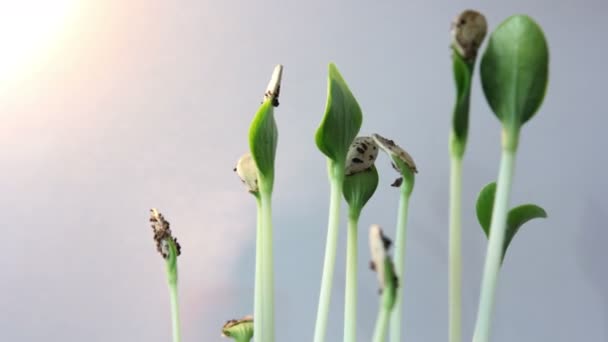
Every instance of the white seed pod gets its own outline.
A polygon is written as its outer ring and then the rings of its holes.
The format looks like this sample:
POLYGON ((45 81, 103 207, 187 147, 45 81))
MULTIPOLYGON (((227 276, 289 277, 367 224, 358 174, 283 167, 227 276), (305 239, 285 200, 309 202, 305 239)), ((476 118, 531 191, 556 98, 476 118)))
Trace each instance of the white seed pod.
POLYGON ((247 186, 249 192, 253 193, 258 192, 258 173, 256 164, 250 153, 246 153, 239 159, 236 166, 234 170, 240 178, 243 183, 247 186))
POLYGON ((451 26, 452 44, 453 46, 462 57, 468 60, 472 60, 476 58, 477 52, 483 41, 487 32, 487 23, 485 17, 479 12, 472 10, 465 10, 454 19, 451 26))
POLYGON ((371 256, 371 266, 374 271, 376 271, 379 284, 380 284, 380 290, 383 290, 385 286, 385 276, 384 267, 385 261, 388 256, 388 250, 391 244, 391 240, 386 237, 383 233, 381 227, 375 224, 370 227, 369 235, 369 239, 371 256))
MULTIPOLYGON (((383 149, 392 158, 396 157, 404 163, 412 172, 417 173, 418 171, 415 163, 413 159, 406 151, 396 144, 393 140, 387 139, 383 137, 378 134, 372 134, 373 139, 379 147, 383 149)), ((393 162, 392 164, 397 172, 401 173, 401 171, 393 162)))
POLYGON ((274 107, 279 107, 279 99, 281 84, 283 65, 279 64, 275 68, 265 92, 263 101, 270 99, 274 107))
POLYGON ((350 175, 370 169, 373 165, 378 155, 378 147, 371 137, 360 136, 362 137, 356 137, 349 148, 346 159, 345 174, 350 175))

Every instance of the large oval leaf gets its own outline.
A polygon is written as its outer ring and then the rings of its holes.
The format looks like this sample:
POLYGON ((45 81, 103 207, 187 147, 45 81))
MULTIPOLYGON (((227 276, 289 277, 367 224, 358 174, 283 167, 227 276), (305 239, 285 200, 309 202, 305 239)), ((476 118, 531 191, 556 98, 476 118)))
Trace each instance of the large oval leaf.
POLYGON ((520 126, 531 118, 542 104, 548 81, 549 56, 547 43, 540 27, 533 19, 524 15, 515 15, 507 19, 493 32, 481 61, 481 81, 486 98, 493 111, 507 129, 513 129, 518 130, 520 126))
MULTIPOLYGON (((507 249, 514 237, 524 223, 536 218, 547 218, 547 213, 543 208, 537 205, 531 204, 526 204, 513 208, 508 212, 504 244, 503 247, 502 259, 504 259, 507 249)), ((496 183, 492 182, 485 186, 480 192, 477 200, 476 209, 478 220, 487 238, 489 238, 491 226, 492 213, 496 189, 496 183)))
POLYGON ((328 79, 328 92, 325 113, 320 125, 315 134, 315 142, 320 151, 335 162, 341 165, 344 165, 347 152, 352 142, 358 133, 362 122, 362 112, 358 103, 335 65, 332 62, 329 66, 328 79))

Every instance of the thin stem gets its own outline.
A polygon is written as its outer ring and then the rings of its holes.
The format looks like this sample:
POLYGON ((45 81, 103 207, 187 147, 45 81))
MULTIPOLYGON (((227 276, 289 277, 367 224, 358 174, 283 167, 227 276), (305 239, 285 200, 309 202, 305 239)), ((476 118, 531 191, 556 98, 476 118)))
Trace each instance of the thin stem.
MULTIPOLYGON (((261 188, 261 192, 262 230, 261 239, 263 247, 262 250, 262 278, 261 282, 262 288, 262 299, 263 303, 262 314, 262 330, 263 334, 257 342, 274 342, 274 276, 273 253, 273 240, 272 221, 271 198, 271 192, 261 188)), ((254 334, 256 333, 254 329, 254 334)))
POLYGON ((344 316, 344 342, 356 342, 356 328, 357 306, 357 275, 358 241, 357 237, 358 229, 358 220, 359 216, 357 211, 350 208, 349 212, 348 225, 347 248, 346 273, 345 301, 344 316))
POLYGON ((174 282, 170 281, 169 284, 169 291, 170 297, 172 322, 173 334, 173 342, 180 342, 181 340, 180 334, 179 311, 178 292, 177 285, 177 281, 174 282))
POLYGON ((314 342, 324 342, 326 333, 333 279, 338 238, 339 219, 341 202, 342 189, 344 177, 344 166, 329 161, 329 168, 330 192, 330 202, 327 237, 323 271, 315 329, 314 342))
POLYGON ((462 158, 456 155, 452 154, 451 159, 450 188, 450 215, 449 238, 449 342, 461 342, 461 314, 462 308, 461 300, 462 293, 461 286, 462 263, 461 240, 461 209, 462 167, 462 158))
POLYGON ((255 273, 254 300, 254 331, 261 342, 263 335, 263 331, 262 322, 265 321, 263 315, 263 286, 262 282, 263 278, 262 274, 263 252, 263 247, 262 210, 262 206, 259 194, 256 194, 257 214, 256 250, 255 273))
POLYGON ((401 186, 400 201, 399 205, 396 231, 395 252, 395 270, 399 280, 400 287, 397 291, 395 307, 391 317, 390 336, 390 340, 394 342, 401 342, 401 329, 403 313, 403 303, 405 264, 406 238, 409 201, 411 193, 411 186, 405 178, 404 182, 401 186))
POLYGON ((476 326, 473 341, 476 342, 489 342, 491 318, 493 311, 495 294, 499 270, 501 262, 503 249, 508 205, 514 169, 516 149, 503 149, 502 155, 492 216, 489 241, 484 269, 476 326))
POLYGON ((374 332, 373 342, 384 342, 386 339, 386 334, 388 326, 390 315, 390 309, 386 308, 384 305, 380 305, 380 309, 378 315, 374 332))

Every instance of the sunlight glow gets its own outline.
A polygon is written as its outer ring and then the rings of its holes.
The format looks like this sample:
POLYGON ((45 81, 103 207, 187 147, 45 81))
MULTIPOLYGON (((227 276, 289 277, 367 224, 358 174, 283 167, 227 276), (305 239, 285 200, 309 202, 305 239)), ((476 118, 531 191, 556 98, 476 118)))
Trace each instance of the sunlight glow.
POLYGON ((0 0, 0 81, 4 81, 13 77, 30 66, 46 54, 51 46, 65 27, 67 22, 75 7, 78 0, 0 0))

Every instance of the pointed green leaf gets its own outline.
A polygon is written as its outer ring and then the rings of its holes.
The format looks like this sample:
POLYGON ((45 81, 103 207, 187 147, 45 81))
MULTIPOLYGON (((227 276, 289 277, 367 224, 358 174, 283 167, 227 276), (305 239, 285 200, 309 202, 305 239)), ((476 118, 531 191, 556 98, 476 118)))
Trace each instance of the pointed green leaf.
POLYGON ((373 195, 377 187, 379 180, 377 169, 373 165, 370 169, 356 173, 351 175, 345 176, 343 186, 343 194, 352 212, 358 215, 364 206, 373 195))
MULTIPOLYGON (((508 213, 502 259, 504 260, 507 249, 515 235, 523 224, 535 218, 547 218, 547 213, 542 207, 532 204, 525 204, 511 209, 508 213)), ((488 239, 489 238, 494 200, 496 189, 496 183, 492 182, 485 186, 481 191, 478 197, 476 208, 478 220, 488 239)))
POLYGON ((522 15, 516 15, 508 18, 493 32, 481 61, 481 79, 484 92, 488 103, 507 131, 511 130, 518 131, 520 126, 530 119, 542 104, 548 82, 549 53, 544 34, 538 24, 528 16, 522 15))
POLYGON ((274 116, 274 109, 271 99, 267 99, 262 104, 258 110, 251 124, 249 132, 249 142, 251 153, 260 174, 260 183, 265 182, 267 186, 272 187, 272 183, 274 179, 274 165, 276 150, 278 136, 278 132, 274 116))
POLYGON ((489 237, 489 233, 490 229, 492 213, 496 189, 496 182, 493 182, 486 185, 479 193, 476 205, 476 211, 478 220, 487 237, 489 237))
POLYGON ((315 134, 315 142, 320 151, 337 164, 344 165, 347 152, 351 143, 358 133, 362 122, 362 113, 358 103, 335 65, 332 62, 329 66, 328 85, 328 92, 325 113, 320 125, 315 134))
POLYGON ((541 207, 533 204, 525 204, 514 208, 509 211, 507 219, 507 227, 505 235, 505 246, 503 254, 503 259, 507 249, 513 238, 518 231, 521 226, 527 222, 533 219, 538 218, 547 218, 547 214, 545 210, 541 207))

